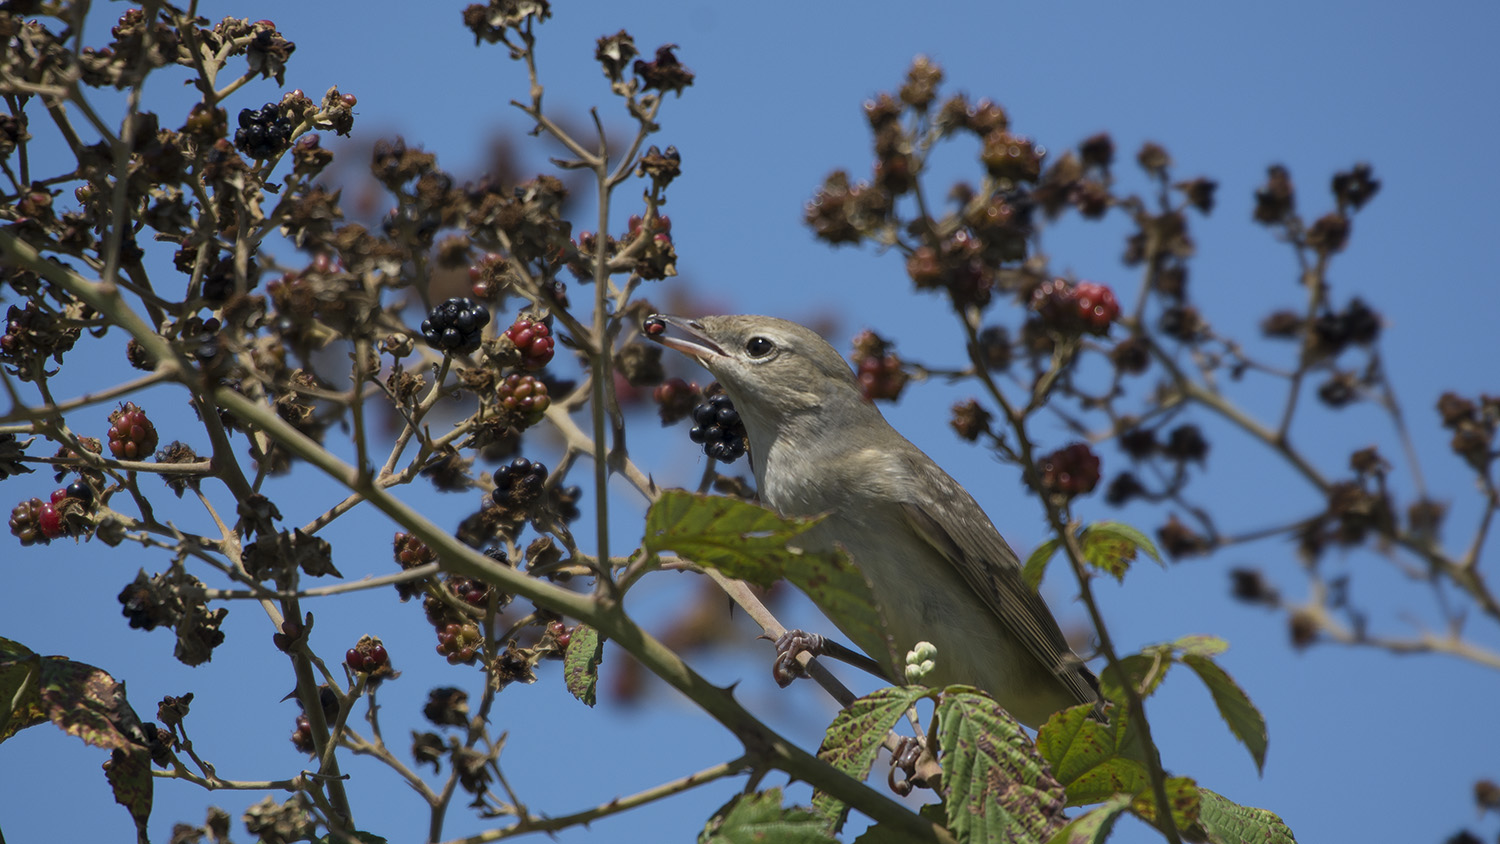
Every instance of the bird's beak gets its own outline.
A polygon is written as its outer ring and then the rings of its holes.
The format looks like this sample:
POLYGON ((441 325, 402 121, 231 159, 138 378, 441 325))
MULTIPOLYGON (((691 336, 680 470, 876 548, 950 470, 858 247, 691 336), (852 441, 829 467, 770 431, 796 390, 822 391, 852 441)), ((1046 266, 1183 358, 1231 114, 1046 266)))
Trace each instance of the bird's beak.
POLYGON ((652 314, 643 322, 643 332, 647 338, 694 358, 706 365, 710 359, 728 356, 723 349, 705 334, 703 328, 697 321, 670 315, 652 314), (677 336, 667 333, 674 328, 677 334, 686 336, 677 336))

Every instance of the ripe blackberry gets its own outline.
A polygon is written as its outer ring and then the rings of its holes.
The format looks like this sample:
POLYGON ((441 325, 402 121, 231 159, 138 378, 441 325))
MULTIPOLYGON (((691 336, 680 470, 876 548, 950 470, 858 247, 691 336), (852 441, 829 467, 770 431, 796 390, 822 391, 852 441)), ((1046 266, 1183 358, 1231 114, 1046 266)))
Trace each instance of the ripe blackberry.
POLYGON ((552 492, 552 499, 553 507, 558 517, 565 523, 570 523, 577 520, 581 515, 578 504, 582 497, 582 488, 576 485, 572 485, 565 487, 556 487, 552 492))
POLYGON ((1041 486, 1047 493, 1057 493, 1069 498, 1092 491, 1099 481, 1100 460, 1085 443, 1075 443, 1042 457, 1037 464, 1041 474, 1041 486))
POLYGON ((550 398, 547 386, 534 376, 511 373, 495 387, 498 401, 508 423, 514 427, 523 429, 539 422, 550 405, 550 398))
POLYGON ((733 462, 745 454, 747 432, 740 416, 727 395, 720 394, 709 397, 707 402, 694 408, 691 415, 695 424, 689 431, 691 441, 702 445, 707 456, 725 463, 733 462))
POLYGON ((542 492, 549 471, 544 464, 523 458, 515 458, 511 463, 496 470, 493 477, 495 487, 492 497, 495 504, 503 508, 524 508, 536 500, 542 492))
POLYGON ((108 434, 110 452, 117 458, 134 461, 144 459, 156 450, 159 440, 156 430, 143 411, 133 403, 127 402, 109 416, 110 428, 108 434))
POLYGON ((522 317, 516 320, 506 333, 521 354, 521 366, 529 370, 541 369, 552 359, 554 352, 554 341, 550 329, 545 323, 522 317))
POLYGON ((422 334, 430 346, 445 352, 467 353, 478 348, 484 327, 490 322, 490 314, 485 306, 466 297, 449 299, 434 308, 421 325, 422 334))
POLYGON ((235 146, 251 158, 268 159, 285 150, 289 145, 294 126, 290 118, 282 115, 279 105, 275 103, 267 103, 258 110, 242 109, 238 116, 239 129, 235 133, 235 146))
POLYGON ((78 480, 68 485, 65 490, 67 497, 75 498, 87 505, 92 503, 94 496, 92 487, 86 481, 78 480))
POLYGON ((1209 443, 1196 425, 1186 424, 1174 428, 1168 435, 1167 442, 1162 446, 1162 451, 1168 458, 1179 461, 1203 461, 1209 448, 1209 443))
POLYGON ((51 540, 42 530, 40 520, 42 508, 46 505, 37 497, 19 503, 13 510, 9 523, 11 533, 19 538, 21 546, 29 546, 37 543, 48 544, 51 540))

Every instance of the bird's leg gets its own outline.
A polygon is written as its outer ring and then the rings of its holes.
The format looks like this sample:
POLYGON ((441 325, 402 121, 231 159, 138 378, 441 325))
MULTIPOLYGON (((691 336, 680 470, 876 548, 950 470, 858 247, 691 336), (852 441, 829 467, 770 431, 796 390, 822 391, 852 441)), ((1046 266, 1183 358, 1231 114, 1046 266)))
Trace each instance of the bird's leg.
POLYGON ((861 669, 888 682, 893 682, 887 672, 874 660, 864 654, 818 634, 813 634, 800 630, 789 630, 781 635, 776 641, 777 656, 773 664, 773 677, 783 689, 795 679, 807 675, 798 657, 804 653, 812 657, 826 656, 861 669))
POLYGON ((925 737, 900 736, 892 757, 891 769, 888 775, 888 784, 892 791, 903 797, 909 794, 915 786, 936 789, 940 787, 941 767, 932 753, 925 737), (898 769, 905 775, 899 781, 895 775, 898 769))

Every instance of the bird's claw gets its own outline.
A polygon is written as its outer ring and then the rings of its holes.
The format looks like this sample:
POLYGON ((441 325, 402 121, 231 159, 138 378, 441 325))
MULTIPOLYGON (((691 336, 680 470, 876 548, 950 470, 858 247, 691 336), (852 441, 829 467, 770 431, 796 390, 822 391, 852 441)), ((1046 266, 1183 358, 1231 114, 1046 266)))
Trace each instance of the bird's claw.
POLYGON ((825 644, 825 638, 817 634, 811 634, 801 630, 790 630, 781 635, 776 641, 777 656, 773 664, 773 677, 779 686, 784 688, 798 677, 806 676, 806 672, 797 657, 804 652, 814 656, 822 655, 825 644))
POLYGON ((893 754, 890 771, 888 775, 888 784, 891 790, 900 796, 907 796, 913 790, 918 762, 926 750, 926 743, 920 738, 902 736, 897 748, 893 754), (899 769, 904 775, 899 781, 895 775, 899 769))

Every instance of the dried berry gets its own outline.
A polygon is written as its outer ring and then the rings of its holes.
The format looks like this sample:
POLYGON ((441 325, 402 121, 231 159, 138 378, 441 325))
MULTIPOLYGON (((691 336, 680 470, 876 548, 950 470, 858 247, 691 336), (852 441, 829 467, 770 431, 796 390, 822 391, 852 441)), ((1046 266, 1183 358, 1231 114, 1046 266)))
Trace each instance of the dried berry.
POLYGON ((973 398, 953 405, 950 424, 960 438, 970 442, 976 441, 980 435, 989 430, 992 415, 973 398))
POLYGON ((696 384, 691 384, 680 378, 674 378, 666 381, 655 388, 652 396, 658 405, 658 412, 664 426, 673 424, 688 416, 702 399, 703 394, 696 384))
POLYGON ((864 330, 853 340, 855 372, 864 394, 870 400, 894 400, 899 397, 908 380, 900 358, 892 352, 892 344, 872 331, 864 330))
POLYGON ((1042 490, 1050 494, 1059 494, 1068 498, 1093 491, 1100 478, 1100 461, 1086 443, 1074 443, 1040 458, 1037 463, 1042 490))
POLYGON ((48 544, 51 538, 44 533, 40 525, 41 512, 45 505, 38 497, 21 502, 14 508, 9 521, 10 530, 20 541, 20 545, 27 546, 38 543, 48 544))

